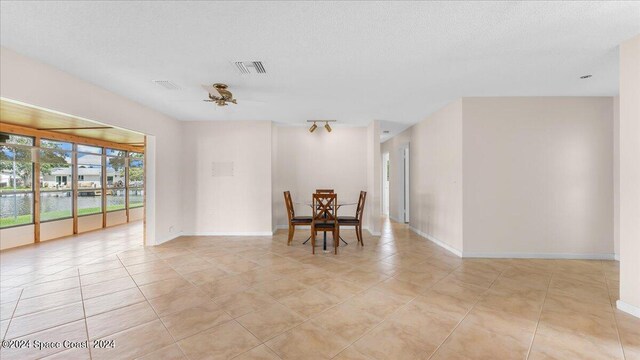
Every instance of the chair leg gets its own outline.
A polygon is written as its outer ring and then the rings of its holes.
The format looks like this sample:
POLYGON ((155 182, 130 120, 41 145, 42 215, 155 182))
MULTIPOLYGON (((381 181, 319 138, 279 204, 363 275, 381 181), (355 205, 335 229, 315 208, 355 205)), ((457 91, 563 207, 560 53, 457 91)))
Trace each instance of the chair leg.
POLYGON ((295 227, 290 224, 289 226, 288 239, 287 246, 291 245, 293 238, 295 230, 295 227))
POLYGON ((340 240, 339 227, 334 230, 334 252, 337 256, 338 249, 340 242, 340 240))
POLYGON ((362 231, 362 227, 360 224, 357 228, 357 231, 359 235, 359 238, 361 246, 364 246, 363 239, 362 231))
POLYGON ((312 254, 315 254, 315 247, 316 233, 312 228, 311 233, 311 240, 312 254))

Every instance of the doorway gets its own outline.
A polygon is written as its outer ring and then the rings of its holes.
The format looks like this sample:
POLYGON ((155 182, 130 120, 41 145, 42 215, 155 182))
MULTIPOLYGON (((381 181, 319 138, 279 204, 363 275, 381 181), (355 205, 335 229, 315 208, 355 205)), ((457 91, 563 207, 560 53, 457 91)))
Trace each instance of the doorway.
POLYGON ((382 156, 382 198, 382 212, 384 216, 389 216, 389 153, 385 152, 382 156))
POLYGON ((404 223, 409 223, 410 219, 410 148, 408 143, 401 148, 402 155, 402 162, 403 194, 402 209, 401 216, 404 223))

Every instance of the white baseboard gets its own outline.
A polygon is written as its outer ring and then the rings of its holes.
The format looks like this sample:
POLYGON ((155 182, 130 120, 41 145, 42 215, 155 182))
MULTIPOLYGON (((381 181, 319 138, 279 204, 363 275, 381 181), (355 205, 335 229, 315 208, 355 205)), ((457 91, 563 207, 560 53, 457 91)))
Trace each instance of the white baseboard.
POLYGON ((614 260, 619 261, 620 261, 620 255, 618 254, 614 254, 614 260))
POLYGON ((198 232, 183 234, 183 236, 271 236, 274 234, 270 231, 263 231, 261 232, 198 232))
POLYGON ((450 252, 459 257, 462 257, 462 253, 460 250, 456 249, 436 238, 415 228, 410 226, 410 230, 417 234, 421 236, 450 252))
MULTIPOLYGON (((372 236, 381 236, 381 232, 374 232, 370 231, 370 229, 366 227, 363 227, 363 230, 366 230, 372 236)), ((310 230, 310 226, 306 225, 302 225, 304 226, 296 226, 296 231, 299 230, 310 230)), ((275 228, 280 229, 288 229, 288 225, 279 225, 275 228)))
POLYGON ((163 238, 156 238, 155 240, 155 244, 153 244, 153 246, 160 245, 164 243, 168 242, 177 238, 184 235, 183 232, 179 232, 175 234, 171 234, 163 238))
POLYGON ((390 215, 389 214, 389 219, 399 223, 403 223, 403 222, 396 218, 390 215))
POLYGON ((503 258, 526 259, 560 259, 583 260, 614 260, 614 254, 585 254, 563 253, 485 253, 463 252, 463 258, 503 258))
POLYGON ((640 308, 627 303, 620 300, 617 300, 616 305, 617 308, 622 311, 629 314, 634 316, 640 318, 640 308))

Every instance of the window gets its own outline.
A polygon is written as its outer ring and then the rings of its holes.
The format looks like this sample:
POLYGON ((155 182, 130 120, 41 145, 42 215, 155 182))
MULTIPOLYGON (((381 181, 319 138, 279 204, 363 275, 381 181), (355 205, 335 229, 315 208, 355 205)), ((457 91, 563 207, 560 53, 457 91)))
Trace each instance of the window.
POLYGON ((33 223, 33 164, 32 160, 33 142, 33 138, 9 134, 0 133, 0 228, 29 224, 33 223))
POLYGON ((102 212, 102 201, 103 175, 102 156, 103 148, 84 145, 77 145, 78 197, 77 203, 78 205, 78 216, 96 214, 102 212))
POLYGON ((45 221, 69 218, 73 216, 73 195, 72 191, 73 185, 73 175, 72 156, 73 144, 66 142, 52 140, 42 139, 40 143, 40 182, 41 186, 40 201, 40 220, 45 221))
POLYGON ((113 211, 125 209, 126 203, 126 189, 127 185, 126 172, 126 151, 122 150, 106 149, 106 160, 107 182, 106 187, 107 211, 113 211))
POLYGON ((129 172, 128 176, 129 182, 129 208, 134 208, 144 206, 144 154, 135 152, 129 152, 129 172))

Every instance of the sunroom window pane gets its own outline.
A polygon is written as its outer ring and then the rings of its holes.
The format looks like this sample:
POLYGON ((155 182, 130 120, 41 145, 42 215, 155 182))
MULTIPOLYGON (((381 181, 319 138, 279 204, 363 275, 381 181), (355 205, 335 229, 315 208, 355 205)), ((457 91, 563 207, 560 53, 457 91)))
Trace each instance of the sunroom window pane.
POLYGON ((111 211, 125 209, 126 198, 124 189, 111 189, 107 191, 107 211, 111 211))
POLYGON ((23 192, 32 190, 33 168, 33 164, 30 162, 23 162, 0 160, 0 192, 23 192))
POLYGON ((100 190, 97 191, 93 190, 89 191, 79 190, 78 193, 78 216, 100 213, 102 212, 102 199, 100 190))
POLYGON ((0 228, 15 226, 33 223, 33 193, 20 193, 18 194, 0 194, 0 228))
POLYGON ((125 188, 125 157, 107 157, 107 187, 116 188, 125 188))
POLYGON ((98 147, 86 145, 77 144, 77 151, 79 152, 97 154, 102 154, 102 150, 104 150, 100 147, 98 147))
POLYGON ((129 190, 129 207, 132 208, 140 207, 144 206, 144 189, 140 188, 134 188, 129 190))
POLYGON ((44 221, 67 218, 72 217, 72 191, 57 191, 55 192, 45 192, 40 194, 41 203, 40 204, 40 220, 44 221))

